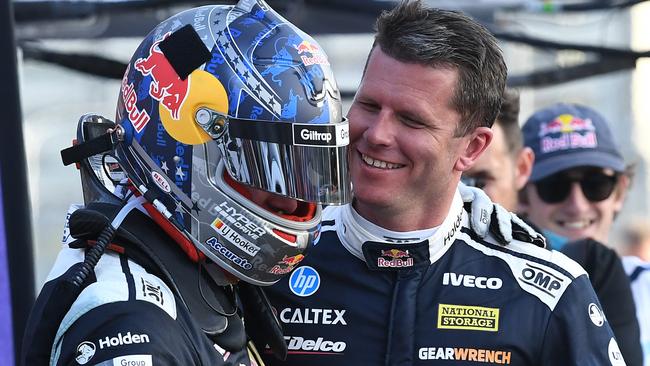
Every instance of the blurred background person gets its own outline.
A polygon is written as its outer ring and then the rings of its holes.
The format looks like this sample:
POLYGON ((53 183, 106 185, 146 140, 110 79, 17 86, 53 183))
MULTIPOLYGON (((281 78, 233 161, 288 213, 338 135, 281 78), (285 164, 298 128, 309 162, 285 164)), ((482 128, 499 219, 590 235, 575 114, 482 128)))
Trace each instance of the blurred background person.
MULTIPOLYGON (((524 138, 518 124, 519 98, 516 92, 508 90, 501 111, 493 127, 494 140, 474 167, 463 175, 463 182, 483 188, 491 199, 509 209, 515 208, 545 235, 549 249, 558 249, 584 267, 597 294, 616 337, 627 365, 640 365, 642 360, 636 311, 628 280, 620 259, 614 251, 596 240, 606 241, 615 214, 622 207, 625 191, 629 185, 629 176, 604 119, 598 115, 597 123, 589 120, 594 111, 578 114, 578 107, 558 105, 541 110, 533 115, 526 124, 524 138), (585 197, 574 197, 582 194, 578 185, 585 178, 590 189, 610 190, 605 202, 600 201, 592 202, 585 197), (555 197, 550 204, 540 198, 537 180, 542 180, 541 186, 551 192, 555 189, 565 195, 558 203, 555 197), (597 185, 602 177, 583 174, 600 170, 612 176, 616 175, 614 187, 597 185), (586 146, 593 136, 593 141, 601 141, 600 150, 594 148, 572 149, 570 144, 573 140, 586 146), (572 130, 570 115, 585 122, 572 130), (563 180, 564 174, 577 174, 578 180, 563 180), (585 131, 580 136, 572 137, 576 131, 585 131), (549 136, 543 143, 537 140, 549 136), (577 199, 577 206, 573 207, 573 201, 577 199), (557 228, 567 226, 566 231, 557 228), (567 140, 569 145, 560 145, 567 140), (583 230, 576 230, 579 225, 583 230), (569 123, 561 121, 569 119, 569 123)), ((615 178, 605 179, 607 185, 615 178)), ((549 198, 544 190, 543 198, 549 198)))
POLYGON ((540 110, 533 114, 523 126, 524 144, 534 150, 535 160, 529 184, 524 188, 523 199, 523 208, 530 221, 542 228, 553 249, 559 249, 569 240, 590 238, 603 242, 607 242, 614 218, 622 208, 630 180, 623 158, 603 117, 591 108, 577 105, 560 103, 540 110))
POLYGON ((493 138, 491 143, 483 154, 477 161, 473 167, 463 174, 462 179, 465 184, 483 189, 493 201, 500 204, 509 211, 518 212, 518 191, 524 187, 531 173, 534 159, 534 155, 531 149, 523 145, 523 139, 518 120, 520 106, 518 93, 511 89, 506 89, 502 106, 499 114, 492 128, 493 138))
POLYGON ((637 310, 637 318, 640 329, 641 344, 644 355, 644 365, 650 365, 650 314, 647 309, 650 307, 650 219, 644 218, 635 220, 624 226, 623 233, 623 241, 620 247, 622 255, 623 266, 629 278, 637 310))

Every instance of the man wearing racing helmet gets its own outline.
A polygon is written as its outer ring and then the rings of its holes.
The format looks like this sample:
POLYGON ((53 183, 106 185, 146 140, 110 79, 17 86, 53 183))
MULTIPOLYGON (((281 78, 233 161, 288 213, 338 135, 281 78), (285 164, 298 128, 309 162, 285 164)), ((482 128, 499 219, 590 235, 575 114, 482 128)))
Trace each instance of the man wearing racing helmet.
POLYGON ((341 112, 340 96, 327 58, 318 43, 273 11, 264 1, 241 0, 236 6, 206 6, 184 11, 161 23, 145 38, 130 61, 122 81, 115 123, 96 115, 84 115, 79 122, 76 145, 62 152, 63 162, 80 164, 85 204, 70 211, 64 245, 31 314, 23 346, 22 365, 136 364, 141 365, 253 365, 262 363, 253 344, 268 345, 281 357, 287 351, 279 327, 258 285, 271 285, 302 261, 305 251, 318 241, 321 218, 320 204, 347 204, 351 190, 347 170, 348 128, 341 112))
POLYGON ((492 217, 493 225, 518 224, 503 233, 496 230, 483 239, 475 221, 490 222, 490 213, 476 217, 476 206, 465 204, 458 184, 462 173, 472 167, 492 139, 490 127, 499 113, 506 79, 506 66, 494 37, 479 23, 460 13, 425 7, 421 1, 401 1, 393 10, 383 13, 377 21, 377 31, 360 84, 348 114, 350 122, 350 171, 355 194, 352 204, 325 208, 320 241, 294 271, 267 291, 284 327, 289 354, 285 362, 265 359, 271 365, 436 365, 440 364, 563 365, 624 365, 618 346, 584 270, 562 254, 536 247, 544 241, 513 217, 503 216, 507 221, 492 217))

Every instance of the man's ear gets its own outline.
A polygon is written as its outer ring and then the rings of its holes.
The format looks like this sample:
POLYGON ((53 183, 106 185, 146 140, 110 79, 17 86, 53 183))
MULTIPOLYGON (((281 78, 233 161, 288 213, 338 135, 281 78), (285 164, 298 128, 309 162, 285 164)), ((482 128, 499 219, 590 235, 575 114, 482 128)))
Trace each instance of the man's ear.
POLYGON ((493 134, 492 130, 488 127, 478 127, 470 134, 461 138, 465 142, 461 144, 462 148, 460 155, 456 162, 455 167, 456 170, 462 172, 470 169, 485 150, 492 140, 493 134))
POLYGON ((527 183, 529 178, 532 173, 532 169, 534 162, 535 158, 533 150, 529 147, 523 147, 517 155, 515 163, 515 188, 520 191, 527 183))

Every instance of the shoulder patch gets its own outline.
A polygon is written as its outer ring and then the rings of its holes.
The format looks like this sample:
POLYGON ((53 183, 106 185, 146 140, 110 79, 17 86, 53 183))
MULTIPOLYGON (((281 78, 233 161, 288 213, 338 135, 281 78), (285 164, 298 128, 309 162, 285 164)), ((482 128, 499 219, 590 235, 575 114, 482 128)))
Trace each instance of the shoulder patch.
MULTIPOLYGON (((122 269, 119 255, 113 252, 106 252, 101 258, 95 269, 97 281, 87 286, 81 293, 65 316, 60 325, 54 340, 54 351, 59 347, 63 336, 76 320, 91 310, 105 304, 123 301, 127 301, 131 298, 140 301, 146 301, 159 307, 173 319, 177 319, 177 313, 175 299, 172 292, 161 279, 145 271, 141 266, 129 261, 129 267, 134 283, 135 294, 130 297, 128 280, 122 269)), ((52 357, 57 358, 57 352, 53 352, 52 357)))
POLYGON ((565 291, 575 278, 587 274, 581 266, 561 253, 544 249, 528 243, 514 241, 505 246, 475 240, 465 233, 458 237, 471 247, 486 255, 501 258, 509 267, 520 288, 536 297, 546 304, 552 312, 565 291))

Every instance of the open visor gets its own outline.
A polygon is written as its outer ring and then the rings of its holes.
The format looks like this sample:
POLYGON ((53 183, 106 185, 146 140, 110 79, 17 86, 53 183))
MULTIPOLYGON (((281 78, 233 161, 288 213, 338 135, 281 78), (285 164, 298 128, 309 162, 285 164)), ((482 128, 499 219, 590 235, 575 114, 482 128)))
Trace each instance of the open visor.
POLYGON ((213 117, 201 124, 204 129, 215 140, 219 141, 226 167, 230 175, 239 182, 268 191, 305 201, 331 205, 337 205, 349 203, 351 199, 351 189, 347 161, 349 138, 349 127, 346 119, 338 123, 320 124, 295 123, 279 121, 269 121, 238 119, 213 112, 213 117))

